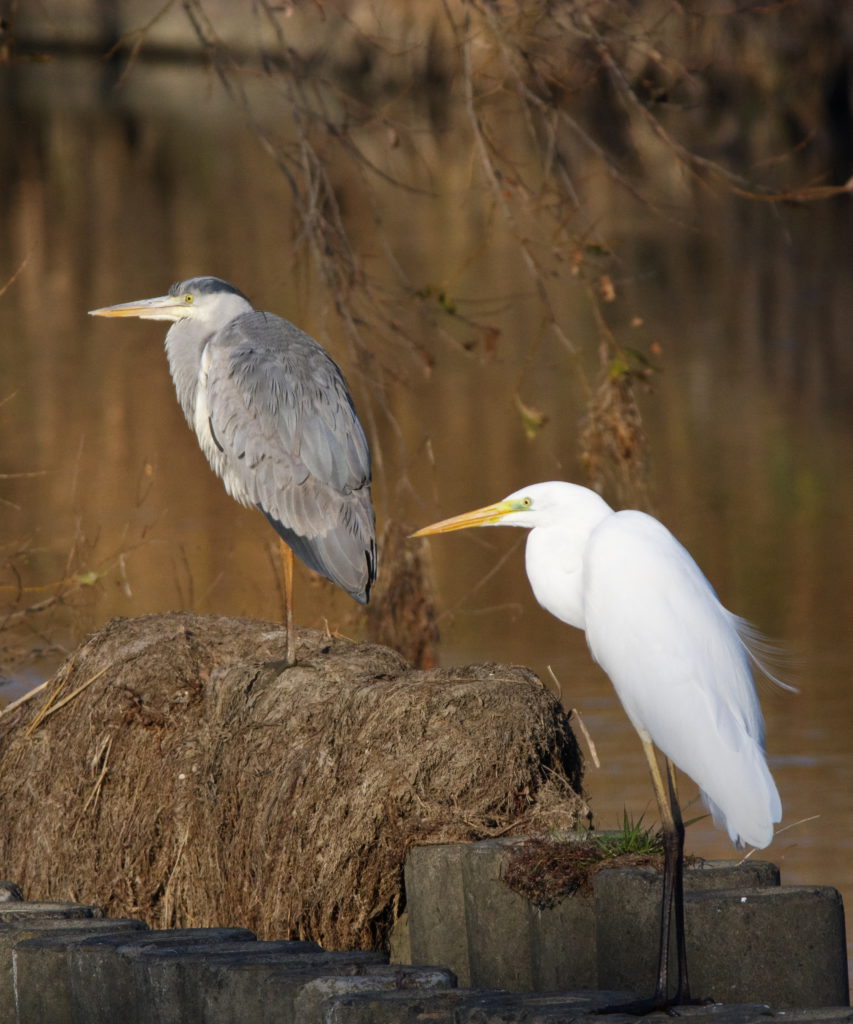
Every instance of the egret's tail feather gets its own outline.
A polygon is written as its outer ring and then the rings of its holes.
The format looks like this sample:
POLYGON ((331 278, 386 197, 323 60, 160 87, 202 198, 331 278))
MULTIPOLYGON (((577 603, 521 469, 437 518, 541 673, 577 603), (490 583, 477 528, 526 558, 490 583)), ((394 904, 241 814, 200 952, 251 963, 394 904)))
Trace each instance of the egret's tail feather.
POLYGON ((714 796, 703 789, 702 797, 716 824, 727 831, 731 840, 739 847, 747 845, 762 849, 769 845, 774 835, 774 824, 781 820, 781 800, 776 786, 768 767, 762 750, 758 744, 750 743, 750 749, 745 749, 736 757, 731 758, 725 766, 719 766, 714 785, 714 796))
POLYGON ((753 665, 763 677, 777 686, 791 693, 799 693, 799 689, 781 678, 780 672, 786 668, 786 658, 784 649, 756 628, 750 621, 728 612, 753 665))

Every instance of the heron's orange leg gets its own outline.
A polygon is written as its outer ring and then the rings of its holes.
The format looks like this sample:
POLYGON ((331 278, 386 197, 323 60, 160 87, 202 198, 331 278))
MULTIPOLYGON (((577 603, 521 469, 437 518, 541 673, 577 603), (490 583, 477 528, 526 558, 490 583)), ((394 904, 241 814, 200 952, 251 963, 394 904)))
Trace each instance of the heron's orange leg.
POLYGON ((295 643, 293 631, 293 574, 294 558, 292 550, 283 540, 279 538, 280 552, 284 583, 284 604, 286 639, 286 661, 289 666, 295 664, 296 660, 295 653, 295 643))

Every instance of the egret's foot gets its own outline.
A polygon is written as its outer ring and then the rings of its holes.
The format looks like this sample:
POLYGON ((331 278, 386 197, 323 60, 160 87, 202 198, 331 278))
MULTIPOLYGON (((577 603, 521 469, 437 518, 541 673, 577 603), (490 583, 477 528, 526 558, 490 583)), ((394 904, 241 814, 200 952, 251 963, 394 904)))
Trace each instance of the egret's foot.
POLYGON ((716 1001, 712 998, 694 998, 677 994, 671 998, 656 994, 650 997, 621 1004, 614 1004, 594 1009, 590 1012, 597 1015, 614 1014, 621 1014, 637 1016, 643 1016, 658 1012, 664 1012, 671 1016, 679 1016, 679 1007, 711 1005, 716 1001))

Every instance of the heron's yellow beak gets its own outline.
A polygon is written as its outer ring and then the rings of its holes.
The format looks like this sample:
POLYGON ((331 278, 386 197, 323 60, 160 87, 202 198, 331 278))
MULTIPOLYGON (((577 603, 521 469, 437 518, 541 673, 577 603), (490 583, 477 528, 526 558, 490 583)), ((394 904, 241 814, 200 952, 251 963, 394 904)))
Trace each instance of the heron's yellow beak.
POLYGON ((413 533, 411 537, 418 537, 475 527, 497 525, 509 514, 517 510, 515 503, 508 500, 503 500, 496 503, 429 525, 413 533))
POLYGON ((175 321, 186 315, 186 308, 187 304, 184 296, 165 295, 149 299, 134 301, 89 311, 89 316, 118 317, 135 317, 146 319, 175 321))

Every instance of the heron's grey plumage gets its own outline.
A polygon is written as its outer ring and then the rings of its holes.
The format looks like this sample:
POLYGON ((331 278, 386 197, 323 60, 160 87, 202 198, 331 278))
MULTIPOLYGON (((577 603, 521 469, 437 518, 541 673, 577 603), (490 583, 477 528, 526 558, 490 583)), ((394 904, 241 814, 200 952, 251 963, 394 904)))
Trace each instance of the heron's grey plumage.
MULTIPOLYGON (((367 602, 376 571, 375 525, 371 499, 371 461, 367 442, 341 371, 319 344, 291 323, 275 315, 255 310, 241 291, 215 277, 200 277, 177 283, 163 299, 151 300, 154 317, 168 305, 173 323, 166 336, 166 351, 179 402, 210 464, 232 496, 245 505, 258 507, 304 564, 335 582, 360 602, 367 602), (192 315, 181 315, 180 303, 192 305, 192 315)), ((133 303, 107 310, 137 308, 133 303)))

